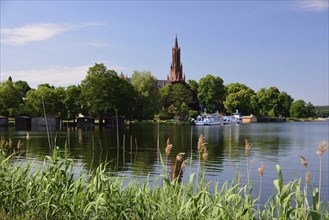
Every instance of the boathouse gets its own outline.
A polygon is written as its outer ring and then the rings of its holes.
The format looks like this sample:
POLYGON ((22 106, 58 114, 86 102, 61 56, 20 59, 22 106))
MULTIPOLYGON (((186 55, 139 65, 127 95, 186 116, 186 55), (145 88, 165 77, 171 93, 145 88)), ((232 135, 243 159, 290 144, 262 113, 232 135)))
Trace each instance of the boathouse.
POLYGON ((77 118, 77 122, 76 126, 80 128, 87 127, 93 127, 95 122, 95 118, 90 116, 85 116, 83 117, 79 117, 77 118))
POLYGON ((25 116, 18 116, 16 117, 15 118, 15 130, 31 130, 32 121, 31 117, 25 116))
POLYGON ((8 117, 4 116, 0 116, 0 126, 2 126, 7 127, 8 125, 8 117))

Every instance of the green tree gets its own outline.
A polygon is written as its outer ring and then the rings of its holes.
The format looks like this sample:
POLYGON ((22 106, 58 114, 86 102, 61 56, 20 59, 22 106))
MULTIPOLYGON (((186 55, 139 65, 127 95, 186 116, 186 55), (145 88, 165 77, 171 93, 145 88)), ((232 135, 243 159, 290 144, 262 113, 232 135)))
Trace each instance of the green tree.
POLYGON ((262 88, 258 91, 256 95, 258 104, 259 112, 261 116, 279 117, 285 117, 289 116, 289 112, 288 109, 290 109, 291 104, 293 100, 288 94, 284 92, 280 92, 278 88, 274 87, 270 87, 269 89, 263 88, 262 88))
POLYGON ((66 88, 65 92, 64 105, 66 109, 66 119, 73 119, 75 122, 76 117, 77 117, 81 110, 81 102, 80 98, 81 92, 81 87, 79 86, 71 85, 66 88))
POLYGON ((188 118, 189 114, 189 110, 188 105, 184 102, 183 102, 180 107, 180 115, 181 119, 186 120, 188 118))
POLYGON ((314 117, 316 114, 314 105, 312 103, 308 102, 306 105, 306 116, 309 117, 314 117))
POLYGON ((190 108, 194 106, 195 104, 195 100, 193 100, 193 96, 192 91, 189 87, 188 85, 180 83, 176 83, 174 84, 169 84, 160 89, 160 93, 162 102, 164 108, 168 108, 170 106, 174 106, 176 110, 177 109, 179 115, 182 103, 185 102, 188 107, 190 108))
POLYGON ((7 80, 5 81, 0 83, 0 115, 8 116, 13 117, 17 112, 18 114, 19 107, 20 102, 21 104, 22 99, 20 91, 15 87, 13 82, 11 81, 13 80, 7 80))
MULTIPOLYGON (((199 83, 198 94, 198 98, 200 105, 204 108, 206 108, 208 112, 223 111, 224 109, 223 101, 224 103, 226 93, 224 83, 223 85, 223 80, 219 77, 217 77, 209 74, 204 77, 200 79, 199 83)), ((203 111, 203 109, 200 110, 203 111)))
POLYGON ((248 114, 255 114, 257 104, 256 101, 256 95, 254 91, 245 85, 244 84, 236 83, 231 83, 226 86, 227 95, 224 104, 226 111, 230 113, 235 112, 235 110, 239 110, 240 113, 245 115, 248 114))
POLYGON ((198 89, 199 85, 198 85, 197 81, 193 80, 188 80, 187 83, 188 87, 191 89, 192 93, 192 95, 194 102, 193 107, 191 104, 191 109, 193 112, 198 111, 199 111, 199 103, 197 95, 198 93, 198 89))
POLYGON ((15 82, 14 81, 14 85, 17 90, 21 93, 21 97, 25 97, 26 93, 31 89, 27 82, 25 81, 20 80, 15 82))
POLYGON ((149 118, 147 119, 153 118, 154 114, 159 112, 160 110, 160 99, 159 90, 157 86, 156 80, 154 76, 152 76, 151 72, 147 71, 140 72, 136 71, 133 72, 131 79, 131 83, 137 92, 138 94, 138 109, 136 109, 136 113, 138 113, 139 117, 142 118, 149 118))
POLYGON ((37 89, 32 89, 27 92, 26 97, 24 104, 25 113, 32 117, 36 117, 44 115, 44 109, 46 114, 51 116, 62 117, 61 118, 65 116, 65 112, 64 103, 63 104, 65 93, 64 88, 61 87, 57 88, 48 84, 40 84, 37 89))
POLYGON ((290 109, 291 105, 293 102, 293 98, 285 92, 281 92, 278 97, 278 116, 283 117, 289 117, 290 115, 290 109))
POLYGON ((104 64, 97 64, 97 62, 94 66, 89 68, 86 78, 81 82, 81 95, 83 102, 83 110, 91 115, 93 115, 99 118, 101 123, 104 116, 114 116, 116 109, 120 115, 124 115, 129 118, 135 110, 136 106, 136 94, 134 89, 132 85, 124 78, 119 77, 114 70, 108 70, 104 64))
POLYGON ((303 118, 307 117, 307 115, 306 104, 304 100, 299 99, 299 100, 294 101, 291 106, 290 111, 290 116, 292 117, 299 118, 303 118))

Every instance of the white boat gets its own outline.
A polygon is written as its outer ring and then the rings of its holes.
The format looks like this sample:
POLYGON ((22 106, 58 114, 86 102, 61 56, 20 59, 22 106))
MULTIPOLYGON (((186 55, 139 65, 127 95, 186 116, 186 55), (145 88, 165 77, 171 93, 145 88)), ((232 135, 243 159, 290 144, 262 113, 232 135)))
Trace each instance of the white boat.
POLYGON ((204 126, 203 125, 205 124, 206 118, 203 117, 199 115, 199 117, 198 115, 195 121, 194 121, 196 125, 204 126))
POLYGON ((220 125, 222 124, 222 120, 220 116, 217 114, 211 114, 213 115, 208 115, 200 116, 202 115, 197 116, 196 121, 195 119, 195 124, 200 126, 209 125, 220 125))
POLYGON ((239 124, 243 123, 242 122, 242 116, 238 111, 237 109, 236 112, 231 115, 233 116, 223 116, 222 119, 224 125, 239 124))
POLYGON ((233 113, 233 117, 235 118, 236 123, 241 124, 242 122, 242 116, 238 111, 237 109, 235 113, 233 113))

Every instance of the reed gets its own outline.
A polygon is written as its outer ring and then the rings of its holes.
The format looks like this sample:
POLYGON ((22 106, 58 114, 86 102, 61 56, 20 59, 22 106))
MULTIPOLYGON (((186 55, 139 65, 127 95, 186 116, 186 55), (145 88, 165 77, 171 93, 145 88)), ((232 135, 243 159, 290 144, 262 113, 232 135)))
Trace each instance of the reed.
POLYGON ((251 159, 253 160, 249 161, 249 153, 251 149, 252 145, 252 143, 247 139, 245 139, 245 149, 246 163, 247 175, 248 181, 248 185, 250 185, 251 184, 250 179, 251 169, 255 161, 255 159, 251 159))
POLYGON ((323 153, 327 150, 328 146, 328 143, 326 141, 322 141, 319 145, 318 148, 317 152, 316 152, 320 159, 319 177, 319 189, 318 202, 317 206, 318 204, 318 210, 320 207, 321 198, 320 200, 321 194, 322 177, 322 157, 323 153))
POLYGON ((261 195, 262 183, 262 179, 264 172, 264 165, 262 161, 261 160, 261 164, 259 168, 258 167, 258 172, 260 176, 260 181, 259 192, 259 196, 258 196, 260 199, 261 195))
MULTIPOLYGON (((78 174, 73 175, 74 161, 62 155, 60 149, 55 147, 51 156, 46 156, 42 165, 38 166, 32 162, 19 166, 10 160, 11 155, 0 158, 0 219, 7 219, 309 219, 314 218, 304 212, 303 204, 304 202, 300 188, 301 184, 300 178, 290 182, 284 182, 280 165, 275 166, 279 177, 273 182, 277 191, 263 207, 256 204, 259 198, 253 198, 252 187, 247 184, 240 186, 234 182, 230 183, 226 182, 222 185, 217 182, 211 184, 201 177, 195 186, 195 173, 188 175, 187 182, 171 181, 171 177, 167 173, 160 152, 160 158, 164 173, 155 177, 152 185, 149 177, 143 184, 136 179, 129 179, 125 177, 115 176, 109 171, 108 164, 102 164, 88 173, 81 170, 78 174)), ((317 213, 320 219, 329 219, 329 203, 325 205, 327 209, 318 209, 310 207, 311 213, 317 213)), ((181 171, 186 165, 185 154, 181 153, 176 156, 176 161, 181 162, 180 167, 181 171)), ((1 142, 0 149, 9 144, 7 140, 1 142)), ((263 174, 262 170, 260 165, 259 173, 263 174)), ((13 142, 11 145, 17 147, 13 142)))
POLYGON ((307 219, 308 212, 307 209, 308 204, 307 203, 307 191, 310 178, 310 174, 311 174, 308 168, 308 162, 306 158, 302 156, 300 156, 301 164, 304 166, 305 170, 305 180, 304 193, 303 198, 304 196, 304 203, 303 207, 304 211, 304 218, 307 219))

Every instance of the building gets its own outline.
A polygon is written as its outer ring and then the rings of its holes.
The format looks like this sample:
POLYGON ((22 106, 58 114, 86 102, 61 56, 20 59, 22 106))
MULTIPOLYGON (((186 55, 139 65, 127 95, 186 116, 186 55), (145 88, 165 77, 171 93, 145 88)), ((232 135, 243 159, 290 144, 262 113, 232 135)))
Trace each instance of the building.
POLYGON ((77 122, 76 126, 80 128, 89 127, 93 127, 95 123, 95 121, 94 117, 89 116, 85 116, 83 117, 79 117, 77 118, 77 122))
POLYGON ((15 117, 15 130, 31 130, 32 125, 32 121, 31 117, 25 116, 19 116, 15 117))
POLYGON ((57 117, 48 116, 46 117, 42 116, 40 117, 35 117, 31 119, 32 130, 41 130, 46 129, 47 126, 48 128, 49 129, 57 129, 55 128, 60 127, 61 123, 60 119, 57 117))
POLYGON ((0 116, 0 126, 2 126, 7 127, 8 125, 8 117, 4 116, 0 116))
POLYGON ((172 61, 170 67, 170 75, 167 75, 167 80, 157 80, 157 86, 160 88, 168 84, 181 83, 185 83, 185 74, 183 71, 183 66, 181 62, 181 50, 178 44, 177 33, 176 35, 174 45, 174 46, 172 49, 172 61))
POLYGON ((180 57, 180 47, 178 46, 178 42, 177 35, 176 33, 175 43, 173 48, 172 49, 172 62, 170 68, 170 72, 169 81, 172 83, 185 83, 185 75, 183 72, 183 68, 180 57))

